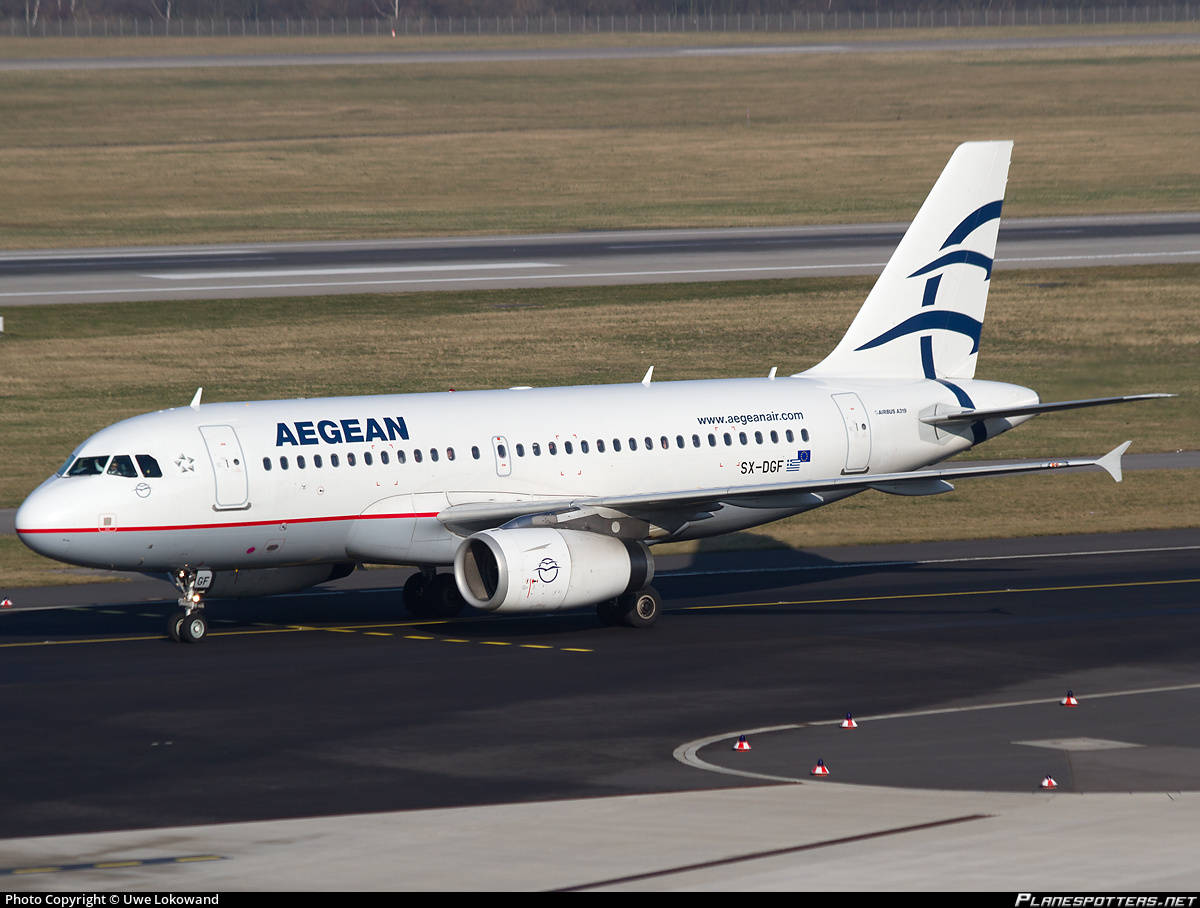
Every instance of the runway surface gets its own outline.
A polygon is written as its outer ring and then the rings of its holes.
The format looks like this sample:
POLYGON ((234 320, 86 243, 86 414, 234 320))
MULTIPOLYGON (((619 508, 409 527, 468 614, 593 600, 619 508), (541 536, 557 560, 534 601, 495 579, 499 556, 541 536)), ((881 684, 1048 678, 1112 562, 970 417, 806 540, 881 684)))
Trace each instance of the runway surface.
POLYGON ((1165 31, 1172 27, 1165 24, 1163 34, 1072 35, 922 40, 850 41, 835 43, 808 43, 797 35, 769 45, 539 48, 424 52, 408 51, 385 53, 327 53, 260 55, 191 55, 136 57, 14 59, 0 61, 0 71, 261 67, 443 64, 447 65, 525 61, 570 61, 780 54, 837 54, 1019 50, 1053 48, 1189 45, 1200 42, 1200 35, 1165 31))
MULTIPOLYGON (((818 227, 614 232, 528 236, 469 237, 379 241, 9 252, 0 254, 0 306, 152 299, 236 298, 350 293, 596 285, 871 274, 881 271, 908 224, 862 224, 818 227)), ((996 263, 1003 269, 1200 262, 1200 213, 1005 220, 1000 230, 996 263)))
POLYGON ((150 581, 40 590, 0 615, 0 691, 6 711, 6 772, 0 782, 0 844, 6 888, 336 888, 1024 888, 1028 886, 1171 889, 1198 885, 1200 731, 1187 719, 1200 704, 1193 642, 1200 631, 1200 529, 1098 536, 719 554, 664 559, 658 581, 669 609, 649 632, 603 627, 591 614, 420 622, 406 621, 396 601, 404 570, 368 572, 310 594, 209 605, 213 634, 202 646, 171 645, 162 634, 170 587, 150 581), (833 772, 825 781, 807 774, 820 757, 833 772), (750 753, 732 751, 738 733, 749 734, 750 753), (1081 699, 1078 709, 1058 705, 1069 688, 1081 699), (837 727, 846 711, 860 722, 853 732, 837 727), (1038 788, 1049 773, 1060 787, 1051 794, 1038 788))

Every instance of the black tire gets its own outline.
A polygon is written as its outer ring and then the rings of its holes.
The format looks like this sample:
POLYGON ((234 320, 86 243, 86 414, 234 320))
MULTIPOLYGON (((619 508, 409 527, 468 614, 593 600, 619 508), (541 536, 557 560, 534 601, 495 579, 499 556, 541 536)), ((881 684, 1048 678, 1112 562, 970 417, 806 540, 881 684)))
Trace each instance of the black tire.
POLYGON ((651 587, 646 587, 636 592, 624 594, 618 600, 621 606, 621 621, 629 627, 640 628, 646 628, 652 626, 657 620, 661 611, 662 601, 660 595, 651 587))
POLYGON ((450 618, 459 614, 465 606, 465 602, 458 589, 454 575, 449 573, 435 575, 423 597, 433 617, 442 618, 450 618))
POLYGON ((168 619, 167 626, 168 637, 174 642, 181 642, 181 626, 186 617, 186 612, 181 609, 171 614, 168 619))
POLYGON ((619 599, 609 599, 597 603, 596 610, 599 619, 602 624, 606 626, 613 626, 623 623, 623 618, 624 608, 619 599))
POLYGON ((202 612, 197 610, 184 617, 179 626, 179 638, 181 642, 190 643, 198 643, 205 639, 207 632, 207 621, 202 612))
POLYGON ((433 617, 426 604, 425 595, 430 584, 429 579, 423 572, 417 572, 408 578, 404 586, 403 593, 405 607, 409 614, 418 618, 428 618, 433 617))

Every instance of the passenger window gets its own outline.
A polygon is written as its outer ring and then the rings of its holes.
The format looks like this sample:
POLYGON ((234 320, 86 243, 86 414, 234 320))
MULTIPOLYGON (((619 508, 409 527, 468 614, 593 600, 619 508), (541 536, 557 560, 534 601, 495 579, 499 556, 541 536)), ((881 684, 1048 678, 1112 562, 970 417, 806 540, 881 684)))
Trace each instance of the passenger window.
POLYGON ((288 459, 286 456, 280 456, 280 466, 282 470, 287 470, 289 466, 288 459))
POLYGON ((791 429, 787 429, 785 433, 786 440, 790 443, 794 441, 794 437, 793 433, 791 429))
POLYGON ((323 465, 323 460, 322 455, 316 453, 313 457, 314 468, 320 469, 323 465))
POLYGON ((711 447, 715 447, 717 443, 715 434, 709 433, 708 438, 708 442, 711 447))
POLYGON ((771 430, 770 434, 770 438, 772 443, 778 443, 779 439, 778 434, 776 430, 771 430))
POLYGON ((390 464, 390 456, 388 451, 385 450, 380 452, 380 458, 381 464, 386 465, 390 464))
POLYGON ((637 443, 636 439, 631 437, 628 441, 629 451, 637 451, 637 443))
POLYGON ((435 447, 430 450, 430 458, 432 462, 437 462, 439 458, 438 450, 435 447))
POLYGON ((586 440, 581 440, 580 445, 581 453, 585 454, 589 453, 589 442, 586 440))
MULTIPOLYGON (((416 463, 422 463, 422 453, 420 449, 414 449, 414 453, 413 456, 416 463)), ((503 445, 498 447, 498 452, 501 458, 505 457, 505 450, 503 445)))
POLYGON ((406 456, 405 452, 401 449, 396 451, 397 462, 400 464, 405 464, 406 460, 406 456))
POLYGON ((666 436, 660 436, 660 444, 661 448, 665 450, 669 449, 669 442, 666 436))
POLYGON ((352 452, 348 452, 346 456, 347 465, 351 467, 356 466, 356 455, 352 452))
POLYGON ((757 444, 762 444, 764 439, 761 431, 756 431, 754 434, 755 440, 757 444))
POLYGON ((306 465, 306 458, 302 455, 298 455, 296 458, 296 464, 298 469, 305 469, 306 465))
MULTIPOLYGON (((480 459, 480 451, 478 446, 472 446, 471 451, 473 459, 478 460, 480 459)), ((520 447, 518 444, 518 456, 523 456, 521 453, 520 447)))
POLYGON ((701 446, 701 442, 700 438, 697 434, 693 434, 692 441, 693 447, 698 448, 701 446))
POLYGON ((515 445, 515 450, 518 457, 525 457, 525 452, 523 444, 519 443, 515 445))
POLYGON ((742 445, 747 444, 747 436, 745 432, 739 432, 739 440, 742 445))
POLYGON ((548 443, 547 448, 549 455, 557 455, 557 447, 556 443, 552 441, 548 443))
POLYGON ((613 438, 613 446, 614 452, 621 452, 621 444, 619 439, 613 438))
POLYGON ((540 456, 541 452, 540 444, 535 442, 531 444, 531 450, 534 457, 540 456))
POLYGON ((144 477, 151 478, 161 478, 163 474, 156 459, 146 454, 136 455, 136 461, 144 477))
POLYGON ((453 447, 448 447, 446 450, 446 456, 448 461, 453 461, 455 458, 455 453, 453 447))
POLYGON ((809 431, 805 428, 801 430, 801 437, 804 442, 809 442, 809 431))
POLYGON ((573 447, 572 442, 568 441, 564 443, 564 453, 568 454, 568 455, 573 453, 573 447))
POLYGON ((597 439, 596 444, 598 453, 605 453, 605 444, 603 439, 597 439))
POLYGON ((684 439, 682 435, 678 435, 676 438, 676 443, 677 447, 681 449, 685 447, 684 439))
POLYGON ((651 451, 653 446, 652 439, 648 436, 643 439, 647 451, 651 451))
POLYGON ((723 439, 726 446, 732 446, 732 439, 730 433, 723 433, 723 439))
POLYGON ((132 458, 127 455, 118 455, 113 457, 106 472, 111 475, 136 478, 138 475, 133 464, 132 458))
MULTIPOLYGON (((500 459, 506 459, 508 455, 506 447, 503 443, 496 446, 496 451, 500 459)), ((418 450, 414 454, 417 461, 420 462, 420 455, 418 450)))
POLYGON ((330 462, 331 466, 335 468, 339 466, 340 462, 339 455, 336 453, 331 453, 330 458, 330 462))
POLYGON ((373 457, 371 452, 364 452, 363 456, 364 464, 368 466, 373 465, 373 457))
POLYGON ((264 471, 271 471, 271 461, 269 457, 263 457, 263 465, 264 471))

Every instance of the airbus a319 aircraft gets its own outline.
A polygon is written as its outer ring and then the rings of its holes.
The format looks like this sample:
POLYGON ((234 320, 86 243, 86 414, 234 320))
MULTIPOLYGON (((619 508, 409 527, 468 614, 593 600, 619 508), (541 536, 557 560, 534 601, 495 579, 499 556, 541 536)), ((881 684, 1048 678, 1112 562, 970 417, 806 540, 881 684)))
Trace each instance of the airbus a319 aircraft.
POLYGON ((929 495, 952 491, 951 480, 1096 464, 1120 482, 1124 443, 1098 459, 927 468, 1045 412, 1170 395, 1154 394, 1046 403, 1030 388, 974 379, 1012 142, 970 142, 957 148, 839 345, 819 364, 793 376, 654 383, 651 373, 631 384, 201 404, 199 390, 191 405, 127 419, 90 436, 19 508, 16 529, 27 546, 52 558, 83 566, 169 575, 180 590, 179 608, 167 622, 171 638, 194 643, 206 636, 205 597, 254 596, 293 591, 347 575, 361 562, 418 565, 403 593, 409 611, 421 618, 455 615, 464 605, 501 614, 595 607, 603 622, 650 626, 660 614, 651 545, 743 530, 872 490, 901 495, 929 495))

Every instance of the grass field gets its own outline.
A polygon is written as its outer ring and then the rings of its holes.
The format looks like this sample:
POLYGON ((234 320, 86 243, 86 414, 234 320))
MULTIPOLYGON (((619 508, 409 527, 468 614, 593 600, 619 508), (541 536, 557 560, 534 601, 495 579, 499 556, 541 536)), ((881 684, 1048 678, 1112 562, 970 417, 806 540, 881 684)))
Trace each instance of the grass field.
POLYGON ((0 73, 0 116, 6 138, 0 151, 0 248, 20 248, 689 226, 759 225, 908 219, 954 145, 965 139, 1011 137, 1016 141, 1006 215, 1195 209, 1200 193, 1200 116, 1193 86, 1200 84, 1200 47, 1158 47, 810 56, 791 54, 673 59, 390 66, 0 73))

